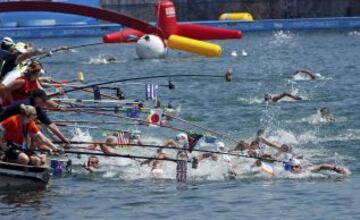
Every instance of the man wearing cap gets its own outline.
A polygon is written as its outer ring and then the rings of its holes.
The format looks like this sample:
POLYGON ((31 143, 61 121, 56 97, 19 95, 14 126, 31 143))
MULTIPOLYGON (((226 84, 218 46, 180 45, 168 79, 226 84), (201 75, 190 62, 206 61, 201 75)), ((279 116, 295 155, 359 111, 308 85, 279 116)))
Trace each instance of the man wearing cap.
POLYGON ((15 43, 13 41, 10 37, 4 37, 1 43, 0 49, 1 47, 0 54, 0 71, 2 71, 3 64, 11 57, 11 53, 9 51, 13 48, 15 47, 15 43))
POLYGON ((6 76, 8 72, 12 71, 16 66, 20 64, 26 60, 31 58, 32 57, 43 53, 42 50, 34 49, 28 44, 21 42, 19 42, 15 44, 14 43, 11 38, 7 37, 4 37, 1 44, 0 60, 1 58, 0 68, 1 72, 0 77, 1 80, 6 76))
POLYGON ((46 125, 46 127, 52 131, 60 140, 67 144, 70 144, 69 140, 66 138, 58 128, 55 123, 52 122, 49 118, 46 113, 42 108, 42 107, 46 106, 49 100, 44 90, 38 89, 32 91, 29 98, 24 99, 16 101, 9 105, 3 108, 0 112, 0 122, 1 122, 14 115, 19 114, 20 114, 21 110, 21 105, 23 104, 32 106, 36 108, 37 119, 42 123, 46 125))

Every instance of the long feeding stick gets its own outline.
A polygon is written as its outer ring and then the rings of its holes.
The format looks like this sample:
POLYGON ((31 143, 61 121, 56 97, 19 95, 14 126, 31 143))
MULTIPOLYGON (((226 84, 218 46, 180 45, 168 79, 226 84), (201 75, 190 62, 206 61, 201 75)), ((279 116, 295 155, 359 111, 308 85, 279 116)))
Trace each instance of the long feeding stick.
MULTIPOLYGON (((111 153, 107 154, 95 152, 88 152, 69 150, 65 150, 64 153, 71 154, 75 154, 92 155, 97 156, 112 157, 116 157, 133 159, 137 159, 154 160, 159 160, 175 162, 184 161, 184 160, 175 159, 167 158, 161 158, 142 156, 126 154, 111 153)), ((187 160, 186 161, 186 162, 190 163, 193 161, 187 160)))
MULTIPOLYGON (((180 151, 189 150, 196 152, 207 153, 226 155, 237 157, 249 158, 254 159, 265 160, 273 162, 278 162, 282 163, 286 161, 284 161, 278 160, 265 158, 252 156, 245 154, 239 154, 226 152, 216 151, 207 150, 193 149, 185 148, 173 147, 156 145, 142 144, 143 145, 135 144, 118 144, 114 143, 116 144, 109 144, 113 146, 126 146, 137 147, 154 148, 159 149, 159 148, 163 149, 180 150, 180 151)), ((77 141, 73 141, 70 143, 74 145, 79 144, 90 144, 105 145, 110 145, 105 142, 89 142, 77 141)), ((64 142, 53 142, 57 144, 64 142)))
POLYGON ((159 78, 166 78, 185 77, 208 77, 219 78, 223 78, 225 77, 226 81, 231 81, 231 77, 227 74, 224 76, 222 75, 210 75, 190 74, 177 74, 175 75, 161 75, 149 76, 137 77, 122 79, 113 80, 99 83, 95 83, 82 86, 75 88, 73 88, 59 92, 54 93, 49 95, 49 97, 52 97, 57 96, 76 91, 85 89, 91 87, 104 85, 122 82, 134 81, 141 80, 159 78))

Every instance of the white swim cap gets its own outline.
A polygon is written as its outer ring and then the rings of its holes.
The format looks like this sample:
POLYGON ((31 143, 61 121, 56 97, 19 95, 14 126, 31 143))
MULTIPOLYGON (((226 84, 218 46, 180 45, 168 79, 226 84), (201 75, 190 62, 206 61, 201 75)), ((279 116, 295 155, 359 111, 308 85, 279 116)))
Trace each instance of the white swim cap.
POLYGON ((2 39, 2 43, 6 45, 10 46, 15 44, 13 40, 11 40, 13 39, 9 37, 5 37, 2 39))
POLYGON ((222 142, 220 141, 216 143, 217 150, 220 151, 224 150, 225 146, 226 145, 222 142))
POLYGON ((301 162, 297 159, 295 158, 294 157, 291 161, 292 166, 301 166, 301 162))
POLYGON ((188 144, 188 137, 186 133, 183 132, 178 134, 177 133, 176 140, 179 144, 184 145, 188 144))
POLYGON ((188 138, 187 133, 186 135, 183 131, 182 133, 177 134, 176 139, 178 140, 182 139, 186 139, 187 141, 188 138))

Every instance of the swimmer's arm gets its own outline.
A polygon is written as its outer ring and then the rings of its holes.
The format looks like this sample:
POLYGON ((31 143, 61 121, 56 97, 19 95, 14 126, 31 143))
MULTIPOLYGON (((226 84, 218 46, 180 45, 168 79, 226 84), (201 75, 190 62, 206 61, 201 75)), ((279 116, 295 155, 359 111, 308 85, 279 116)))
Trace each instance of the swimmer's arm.
POLYGON ((319 164, 321 165, 316 165, 308 167, 308 169, 312 172, 319 172, 323 170, 331 170, 341 174, 345 174, 346 173, 344 168, 340 167, 335 166, 337 165, 327 164, 319 164))
POLYGON ((281 95, 284 95, 280 98, 282 98, 286 96, 291 98, 295 100, 301 100, 303 99, 299 96, 294 95, 286 92, 285 92, 281 95))
POLYGON ((91 150, 96 150, 97 146, 97 144, 90 144, 92 145, 88 145, 88 149, 91 150))
POLYGON ((276 150, 280 150, 281 149, 281 145, 277 143, 273 142, 272 142, 268 139, 264 137, 260 136, 259 135, 259 139, 264 143, 269 146, 278 149, 276 150))
POLYGON ((95 172, 97 170, 95 168, 87 166, 84 162, 83 167, 83 168, 90 172, 91 173, 95 172))
POLYGON ((177 144, 174 140, 170 139, 171 140, 167 140, 164 145, 170 147, 177 147, 177 144))
POLYGON ((147 164, 147 165, 151 163, 154 159, 149 159, 142 161, 140 164, 140 166, 142 166, 146 164, 147 164))
POLYGON ((109 148, 110 147, 105 146, 102 144, 101 143, 100 148, 104 154, 111 154, 111 152, 109 148))
POLYGON ((309 77, 313 80, 316 79, 316 76, 311 70, 307 69, 303 69, 302 72, 303 72, 309 76, 311 76, 309 77))

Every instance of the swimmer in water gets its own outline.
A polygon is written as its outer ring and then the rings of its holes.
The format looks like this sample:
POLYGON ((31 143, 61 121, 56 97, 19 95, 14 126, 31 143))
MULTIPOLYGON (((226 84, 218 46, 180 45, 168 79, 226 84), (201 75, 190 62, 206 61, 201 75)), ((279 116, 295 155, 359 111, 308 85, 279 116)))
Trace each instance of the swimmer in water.
POLYGON ((289 171, 294 174, 299 174, 308 171, 315 173, 317 173, 323 171, 333 171, 340 174, 346 174, 347 172, 345 168, 331 164, 321 164, 313 165, 306 167, 302 167, 300 160, 293 158, 295 159, 292 159, 288 162, 284 164, 284 166, 285 170, 289 171))
POLYGON ((85 163, 83 164, 83 168, 84 168, 91 173, 95 172, 98 169, 99 165, 99 161, 97 157, 93 155, 89 156, 87 163, 85 163))
POLYGON ((256 157, 260 154, 260 150, 259 145, 260 147, 260 141, 259 136, 263 135, 264 132, 266 132, 262 129, 258 130, 256 139, 255 139, 249 143, 241 139, 234 149, 233 149, 229 152, 236 151, 247 151, 247 154, 250 156, 256 156, 256 157))
POLYGON ((294 76, 298 75, 302 76, 304 75, 308 76, 311 80, 315 80, 319 78, 318 77, 315 72, 311 71, 313 70, 305 69, 298 69, 300 70, 296 70, 294 74, 294 76))
POLYGON ((152 174, 157 177, 161 176, 164 172, 163 170, 164 160, 169 159, 171 159, 168 154, 164 153, 162 148, 159 148, 157 151, 157 155, 153 158, 155 159, 149 159, 144 161, 140 163, 141 166, 147 164, 151 166, 151 174, 152 174))
POLYGON ((106 61, 110 63, 112 63, 116 62, 116 58, 114 57, 109 57, 105 59, 107 60, 106 61))
POLYGON ((265 94, 264 101, 267 102, 271 102, 275 103, 286 97, 290 98, 296 101, 302 100, 302 97, 298 96, 292 94, 287 92, 283 92, 283 93, 276 95, 265 94))
POLYGON ((164 144, 166 146, 173 147, 177 147, 182 148, 188 146, 189 142, 189 138, 187 134, 183 132, 181 133, 180 133, 174 138, 176 139, 171 139, 167 140, 164 144))
POLYGON ((331 114, 329 109, 325 107, 322 107, 319 111, 322 119, 324 119, 328 122, 334 122, 336 121, 335 117, 331 114))
POLYGON ((112 154, 111 149, 114 149, 117 145, 117 141, 116 137, 112 136, 108 136, 110 137, 107 137, 104 144, 93 144, 88 146, 89 149, 92 150, 96 150, 98 146, 101 150, 104 154, 112 154))

